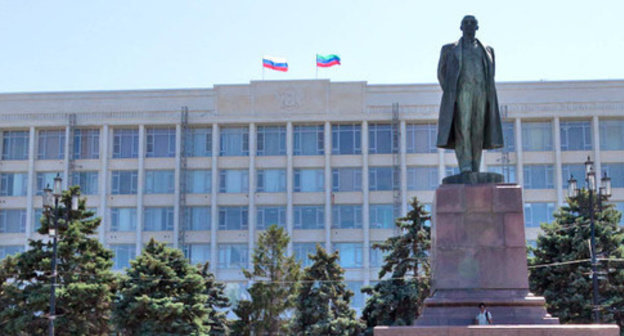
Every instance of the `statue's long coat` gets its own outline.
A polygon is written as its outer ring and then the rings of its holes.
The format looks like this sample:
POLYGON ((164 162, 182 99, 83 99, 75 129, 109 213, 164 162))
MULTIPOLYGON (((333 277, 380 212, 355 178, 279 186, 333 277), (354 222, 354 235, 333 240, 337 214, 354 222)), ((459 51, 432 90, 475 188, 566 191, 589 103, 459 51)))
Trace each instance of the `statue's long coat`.
MULTIPOLYGON (((437 146, 441 148, 455 149, 455 142, 453 124, 454 117, 457 112, 456 104, 458 88, 458 81, 462 63, 462 38, 457 42, 445 45, 442 48, 438 68, 438 79, 443 91, 438 122, 438 131, 437 146)), ((502 130, 497 97, 494 80, 495 64, 494 52, 492 48, 488 46, 484 46, 477 40, 478 45, 481 47, 484 53, 484 68, 486 72, 486 93, 487 97, 485 118, 484 123, 484 134, 483 149, 491 149, 503 147, 503 141, 502 130)))

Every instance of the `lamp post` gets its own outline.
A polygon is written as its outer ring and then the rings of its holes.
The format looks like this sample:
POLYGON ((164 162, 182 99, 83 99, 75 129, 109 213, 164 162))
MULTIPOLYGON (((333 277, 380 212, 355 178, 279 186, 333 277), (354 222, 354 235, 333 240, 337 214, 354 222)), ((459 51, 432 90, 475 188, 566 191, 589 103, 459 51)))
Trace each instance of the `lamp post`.
MULTIPOLYGON (((54 180, 53 189, 49 189, 49 185, 44 189, 43 198, 43 206, 46 210, 53 220, 53 226, 49 226, 48 233, 53 240, 53 252, 52 263, 50 303, 49 322, 49 327, 48 332, 49 336, 54 336, 55 303, 56 305, 55 291, 57 279, 57 249, 58 227, 58 219, 59 201, 62 195, 62 179, 58 173, 54 180)), ((78 195, 72 195, 71 204, 71 210, 78 210, 78 195)), ((68 210, 65 212, 67 220, 68 217, 68 210)))
MULTIPOLYGON (((598 298, 599 294, 598 290, 597 267, 597 262, 595 246, 595 231, 594 214, 593 195, 597 190, 597 202, 601 210, 602 208, 602 197, 611 197, 611 180, 605 172, 601 180, 601 185, 597 189, 596 176, 593 163, 588 155, 587 161, 585 163, 585 180, 587 189, 589 193, 589 200, 590 222, 591 235, 590 246, 592 274, 593 300, 593 308, 594 322, 598 324, 600 319, 598 298)), ((577 182, 572 175, 568 181, 568 196, 571 198, 575 197, 579 194, 579 190, 577 186, 577 182)))

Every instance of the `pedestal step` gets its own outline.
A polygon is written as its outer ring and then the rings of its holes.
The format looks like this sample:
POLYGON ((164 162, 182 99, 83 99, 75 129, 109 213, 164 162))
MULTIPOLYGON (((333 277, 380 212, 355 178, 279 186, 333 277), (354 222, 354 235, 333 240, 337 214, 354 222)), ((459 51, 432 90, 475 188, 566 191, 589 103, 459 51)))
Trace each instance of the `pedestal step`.
POLYGON ((374 332, 374 336, 619 336, 619 328, 615 325, 508 325, 504 326, 495 325, 491 326, 476 326, 454 327, 443 326, 435 327, 421 327, 417 326, 395 327, 375 327, 374 332))

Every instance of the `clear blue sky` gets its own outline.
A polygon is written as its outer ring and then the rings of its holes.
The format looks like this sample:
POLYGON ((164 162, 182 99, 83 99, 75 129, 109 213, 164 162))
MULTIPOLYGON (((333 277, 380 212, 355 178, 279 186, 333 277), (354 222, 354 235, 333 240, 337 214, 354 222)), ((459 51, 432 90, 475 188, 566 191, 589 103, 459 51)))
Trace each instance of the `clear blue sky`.
POLYGON ((290 69, 287 74, 266 70, 266 79, 309 79, 315 76, 315 53, 336 53, 342 58, 343 66, 319 70, 319 78, 329 78, 334 81, 367 81, 371 83, 431 83, 436 81, 436 68, 441 45, 460 38, 459 23, 464 14, 473 13, 479 21, 478 39, 494 47, 497 59, 497 81, 624 79, 624 0, 568 1, 530 0, 519 1, 331 0, 302 1, 174 0, 105 0, 0 0, 0 92, 212 87, 216 84, 245 83, 262 78, 261 59, 264 54, 288 58, 290 69))

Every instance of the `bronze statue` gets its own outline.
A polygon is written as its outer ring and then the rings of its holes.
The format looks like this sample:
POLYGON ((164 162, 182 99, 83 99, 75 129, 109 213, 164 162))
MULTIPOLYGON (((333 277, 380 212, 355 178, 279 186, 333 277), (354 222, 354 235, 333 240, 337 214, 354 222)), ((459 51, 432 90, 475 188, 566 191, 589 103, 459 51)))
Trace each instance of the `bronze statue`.
POLYGON ((482 150, 503 147, 503 138, 497 96, 494 79, 495 67, 494 49, 484 45, 475 37, 475 33, 478 28, 478 22, 474 16, 468 15, 462 19, 460 28, 464 35, 455 43, 447 44, 442 47, 438 68, 438 79, 443 91, 439 116, 437 146, 441 148, 454 149, 461 173, 479 172, 482 150))

